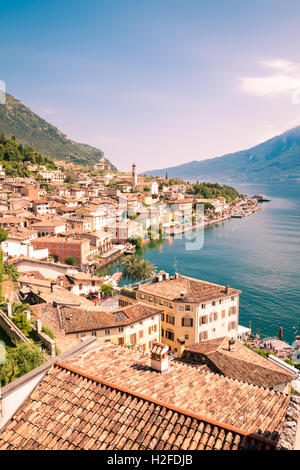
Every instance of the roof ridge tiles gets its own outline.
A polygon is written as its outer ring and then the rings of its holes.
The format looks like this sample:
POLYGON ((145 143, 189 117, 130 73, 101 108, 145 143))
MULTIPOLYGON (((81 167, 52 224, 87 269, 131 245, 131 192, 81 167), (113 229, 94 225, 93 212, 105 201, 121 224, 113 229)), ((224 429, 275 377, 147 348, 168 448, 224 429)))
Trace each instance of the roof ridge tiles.
POLYGON ((274 447, 276 446, 276 442, 255 433, 248 432, 242 429, 236 427, 198 414, 175 406, 164 402, 155 398, 142 394, 100 378, 86 373, 68 365, 57 361, 55 366, 87 379, 103 385, 109 388, 114 389, 146 401, 155 406, 156 405, 186 416, 201 421, 207 425, 217 426, 218 428, 222 428, 234 433, 242 435, 242 436, 255 439, 274 447))

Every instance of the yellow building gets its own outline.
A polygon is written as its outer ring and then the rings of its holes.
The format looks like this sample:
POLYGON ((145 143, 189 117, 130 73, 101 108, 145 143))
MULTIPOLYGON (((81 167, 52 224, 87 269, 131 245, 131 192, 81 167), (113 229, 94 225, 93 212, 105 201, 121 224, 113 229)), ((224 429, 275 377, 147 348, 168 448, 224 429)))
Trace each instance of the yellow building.
POLYGON ((161 318, 161 341, 169 345, 172 350, 177 350, 178 339, 184 338, 186 345, 225 336, 238 337, 239 301, 241 291, 225 286, 214 284, 175 273, 175 277, 169 278, 169 274, 160 272, 154 281, 143 285, 138 285, 137 289, 122 289, 119 301, 121 305, 137 302, 142 302, 148 305, 152 305, 164 309, 161 318))

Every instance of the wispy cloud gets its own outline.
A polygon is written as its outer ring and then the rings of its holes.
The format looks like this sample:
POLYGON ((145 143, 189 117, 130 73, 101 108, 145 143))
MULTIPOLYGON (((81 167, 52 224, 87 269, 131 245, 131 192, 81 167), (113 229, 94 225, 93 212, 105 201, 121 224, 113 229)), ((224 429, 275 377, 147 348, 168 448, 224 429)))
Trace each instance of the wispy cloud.
POLYGON ((262 96, 271 97, 283 94, 298 89, 300 86, 300 65, 283 59, 277 59, 270 61, 264 61, 263 65, 267 70, 265 76, 247 76, 239 78, 240 87, 243 92, 257 96, 262 96))

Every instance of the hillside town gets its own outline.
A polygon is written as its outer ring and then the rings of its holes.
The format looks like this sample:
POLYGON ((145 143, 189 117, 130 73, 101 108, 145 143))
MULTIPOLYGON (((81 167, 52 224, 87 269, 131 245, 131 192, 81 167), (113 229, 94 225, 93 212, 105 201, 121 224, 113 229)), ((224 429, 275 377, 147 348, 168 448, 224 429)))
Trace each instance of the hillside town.
POLYGON ((0 397, 0 449, 178 450, 220 449, 225 450, 300 449, 300 337, 296 336, 296 344, 293 348, 281 339, 265 341, 252 334, 251 325, 239 324, 239 300, 243 292, 225 280, 222 285, 182 275, 175 266, 174 273, 169 273, 143 259, 142 248, 153 241, 183 236, 187 232, 196 233, 209 225, 254 214, 259 208, 259 198, 242 195, 232 188, 210 183, 194 183, 172 178, 140 175, 134 163, 128 173, 117 171, 102 155, 92 168, 66 161, 55 161, 53 168, 30 161, 23 162, 29 176, 11 176, 3 166, 0 173, 0 234, 2 254, 0 324, 0 375, 2 387, 0 397), (118 269, 109 273, 104 268, 118 262, 118 269))

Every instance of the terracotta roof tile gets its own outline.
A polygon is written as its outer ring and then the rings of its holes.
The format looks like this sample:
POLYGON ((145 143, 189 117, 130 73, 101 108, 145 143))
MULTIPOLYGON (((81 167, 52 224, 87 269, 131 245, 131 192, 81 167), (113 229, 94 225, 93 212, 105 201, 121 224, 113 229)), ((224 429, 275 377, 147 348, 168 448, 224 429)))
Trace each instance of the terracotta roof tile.
POLYGON ((227 290, 225 286, 187 277, 188 276, 178 275, 178 279, 174 279, 164 280, 160 282, 155 282, 143 285, 139 287, 139 292, 160 296, 169 300, 175 301, 194 302, 199 303, 209 301, 207 300, 219 299, 240 294, 242 292, 236 289, 230 288, 227 290))
POLYGON ((195 416, 191 416, 185 411, 172 408, 157 401, 153 402, 138 394, 78 372, 67 369, 60 365, 56 365, 45 376, 28 399, 23 404, 0 434, 0 449, 92 449, 138 450, 145 449, 162 450, 171 449, 175 450, 180 449, 189 450, 197 448, 210 449, 241 449, 240 442, 246 449, 250 446, 266 448, 267 444, 272 449, 273 443, 262 439, 258 436, 249 436, 243 431, 233 430, 222 424, 213 424, 195 416), (92 410, 94 419, 83 419, 91 411, 86 408, 92 401, 94 405, 92 410), (79 404, 78 396, 85 398, 79 404), (119 411, 123 408, 122 415, 119 411))
POLYGON ((206 363, 206 365, 211 371, 219 373, 235 379, 260 386, 269 388, 279 384, 285 383, 294 380, 294 376, 287 372, 283 371, 280 367, 256 353, 241 343, 237 341, 232 349, 229 350, 229 337, 214 339, 192 344, 187 347, 184 353, 182 360, 192 364, 201 364, 200 367, 203 368, 203 359, 206 363))
MULTIPOLYGON (((161 374, 151 369, 151 360, 150 355, 106 343, 99 346, 97 350, 82 355, 70 360, 66 363, 67 367, 75 368, 83 373, 90 374, 99 378, 144 395, 152 399, 156 399, 196 414, 244 429, 249 432, 279 432, 282 424, 282 418, 286 411, 289 401, 289 396, 276 391, 243 382, 210 372, 203 371, 185 364, 175 361, 169 362, 169 368, 167 374, 161 374)), ((147 423, 153 415, 150 407, 145 413, 144 417, 147 423)))

